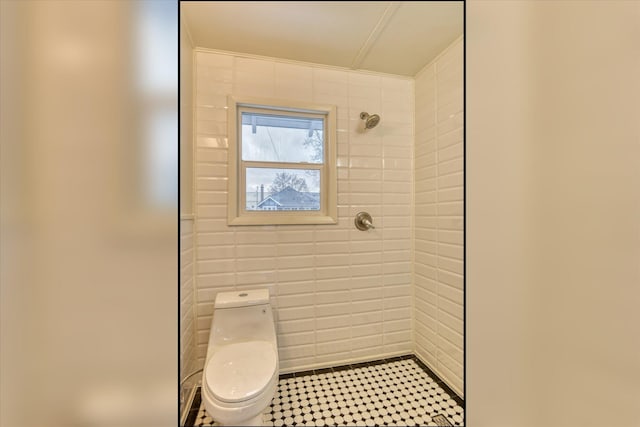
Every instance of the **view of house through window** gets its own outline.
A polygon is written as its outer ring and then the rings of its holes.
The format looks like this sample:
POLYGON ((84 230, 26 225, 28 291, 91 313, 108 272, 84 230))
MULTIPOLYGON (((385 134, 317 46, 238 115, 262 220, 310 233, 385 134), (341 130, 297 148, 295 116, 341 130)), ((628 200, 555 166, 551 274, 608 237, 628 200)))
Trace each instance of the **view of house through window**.
POLYGON ((299 169, 246 168, 246 210, 320 210, 320 170, 299 169))

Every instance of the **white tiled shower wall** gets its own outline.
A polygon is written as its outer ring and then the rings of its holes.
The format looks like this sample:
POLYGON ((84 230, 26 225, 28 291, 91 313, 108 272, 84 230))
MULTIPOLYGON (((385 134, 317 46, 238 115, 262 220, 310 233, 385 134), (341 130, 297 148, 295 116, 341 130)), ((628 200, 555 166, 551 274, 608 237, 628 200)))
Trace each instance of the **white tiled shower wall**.
POLYGON ((414 86, 412 78, 344 70, 274 59, 248 58, 240 55, 195 49, 195 170, 197 345, 196 353, 199 367, 204 363, 215 296, 220 291, 268 287, 276 310, 281 372, 377 358, 412 351, 411 276, 414 86), (338 151, 338 225, 227 227, 227 95, 285 99, 337 105, 338 151), (358 231, 352 223, 358 211, 369 211, 377 228, 366 232, 358 231), (377 127, 364 133, 359 115, 363 111, 380 114, 383 122, 377 127))
POLYGON ((195 327, 194 304, 194 283, 193 279, 194 261, 194 253, 193 244, 194 238, 193 219, 189 218, 181 219, 180 226, 180 297, 180 359, 181 379, 195 370, 195 327))
POLYGON ((180 226, 181 251, 180 256, 180 380, 195 370, 195 326, 194 303, 195 297, 194 286, 194 228, 192 195, 193 191, 193 68, 193 51, 191 40, 185 27, 181 21, 180 42, 180 184, 180 211, 181 215, 180 226))
POLYGON ((424 361, 462 397, 463 391, 463 221, 463 40, 458 40, 416 76, 415 85, 416 115, 415 138, 415 184, 414 283, 414 338, 417 355, 424 361))

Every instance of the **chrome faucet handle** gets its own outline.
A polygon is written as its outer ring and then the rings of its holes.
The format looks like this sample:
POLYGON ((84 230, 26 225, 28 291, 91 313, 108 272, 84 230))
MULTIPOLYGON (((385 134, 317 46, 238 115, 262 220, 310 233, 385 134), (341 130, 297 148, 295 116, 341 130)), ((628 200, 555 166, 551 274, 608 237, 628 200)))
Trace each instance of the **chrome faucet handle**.
POLYGON ((372 218, 369 213, 365 212, 359 212, 355 218, 354 223, 357 229, 364 231, 371 229, 376 229, 372 222, 372 218))

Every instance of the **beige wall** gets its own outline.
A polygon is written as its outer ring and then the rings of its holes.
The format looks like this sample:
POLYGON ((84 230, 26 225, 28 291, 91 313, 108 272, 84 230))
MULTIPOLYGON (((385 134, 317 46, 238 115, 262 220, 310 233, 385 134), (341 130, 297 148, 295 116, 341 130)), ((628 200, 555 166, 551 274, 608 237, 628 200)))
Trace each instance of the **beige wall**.
MULTIPOLYGON (((2 210, 1 291, 0 425, 25 426, 112 425, 170 425, 176 421, 177 336, 177 203, 154 205, 142 173, 148 160, 143 117, 158 98, 163 99, 171 123, 177 118, 175 89, 141 91, 137 48, 148 40, 140 41, 140 16, 129 2, 4 2, 0 2, 1 29, 2 95, 2 168, 2 210), (17 185, 13 201, 21 211, 5 229, 5 187, 17 185), (19 169, 13 172, 20 181, 5 180, 5 161, 19 169), (6 81, 6 65, 17 66, 18 81, 6 81), (5 141, 7 119, 19 132, 5 141), (5 281, 8 268, 13 274, 5 281), (5 142, 14 148, 5 150, 5 142), (12 94, 19 99, 5 99, 12 94)), ((165 66, 175 71, 176 44, 162 46, 173 61, 165 66)))
POLYGON ((283 372, 376 358, 411 352, 411 242, 413 110, 413 80, 395 76, 358 72, 271 59, 246 58, 239 55, 215 53, 196 49, 196 185, 197 355, 201 364, 204 360, 215 296, 220 291, 268 287, 277 313, 280 365, 283 372), (226 96, 230 95, 275 98, 337 105, 338 129, 338 224, 322 226, 227 226, 227 146, 227 125, 226 96), (358 231, 353 224, 354 214, 362 210, 370 212, 377 229, 366 232, 358 231), (359 115, 362 111, 381 114, 382 122, 375 128, 364 133, 359 115))
POLYGON ((463 392, 464 339, 463 322, 463 179, 463 42, 461 38, 451 45, 430 64, 417 74, 415 84, 415 173, 414 290, 414 342, 417 355, 425 362, 461 396, 463 392))
POLYGON ((479 427, 516 426, 640 426, 640 340, 638 336, 640 292, 640 51, 640 2, 518 2, 484 1, 467 3, 467 170, 467 401, 468 424, 479 427))

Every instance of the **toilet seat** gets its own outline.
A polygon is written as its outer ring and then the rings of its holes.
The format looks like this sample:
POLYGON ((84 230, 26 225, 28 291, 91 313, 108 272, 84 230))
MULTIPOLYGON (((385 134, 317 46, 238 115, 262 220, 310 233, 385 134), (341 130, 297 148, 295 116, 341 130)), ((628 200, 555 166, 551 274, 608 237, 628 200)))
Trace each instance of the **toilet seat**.
POLYGON ((207 365, 205 374, 206 386, 211 394, 222 402, 231 403, 240 402, 252 399, 264 390, 270 382, 275 372, 277 363, 277 356, 272 344, 266 341, 250 341, 222 346, 214 353, 207 365))

